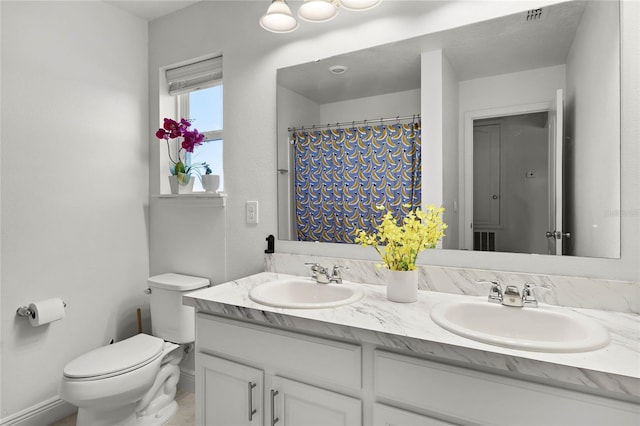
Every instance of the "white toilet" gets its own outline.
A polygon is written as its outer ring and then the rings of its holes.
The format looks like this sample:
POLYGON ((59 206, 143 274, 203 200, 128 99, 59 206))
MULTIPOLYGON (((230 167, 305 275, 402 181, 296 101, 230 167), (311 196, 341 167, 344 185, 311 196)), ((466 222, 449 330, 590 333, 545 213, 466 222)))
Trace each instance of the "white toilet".
POLYGON ((163 425, 174 415, 178 408, 175 400, 176 386, 180 375, 179 364, 185 353, 185 346, 195 341, 194 308, 182 305, 182 294, 210 285, 208 279, 170 273, 149 277, 151 318, 153 335, 139 334, 122 341, 93 350, 69 362, 64 368, 59 391, 60 398, 78 407, 77 426, 122 425, 163 425))

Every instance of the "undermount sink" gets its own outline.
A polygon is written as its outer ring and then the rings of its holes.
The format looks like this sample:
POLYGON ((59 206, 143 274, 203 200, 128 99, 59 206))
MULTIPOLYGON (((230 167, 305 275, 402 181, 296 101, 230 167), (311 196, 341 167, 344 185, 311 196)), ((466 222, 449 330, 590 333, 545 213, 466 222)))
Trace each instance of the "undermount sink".
POLYGON ((365 294, 360 286, 345 282, 338 284, 319 284, 309 278, 299 278, 289 278, 278 280, 255 286, 249 292, 250 299, 261 304, 275 307, 288 308, 326 308, 346 305, 357 301, 365 294))
POLYGON ((605 328, 586 317, 576 313, 555 308, 540 307, 536 308, 515 308, 487 302, 444 302, 436 306, 431 312, 431 317, 436 324, 451 332, 470 339, 499 346, 541 352, 583 352, 601 348, 609 344, 609 335, 605 328))

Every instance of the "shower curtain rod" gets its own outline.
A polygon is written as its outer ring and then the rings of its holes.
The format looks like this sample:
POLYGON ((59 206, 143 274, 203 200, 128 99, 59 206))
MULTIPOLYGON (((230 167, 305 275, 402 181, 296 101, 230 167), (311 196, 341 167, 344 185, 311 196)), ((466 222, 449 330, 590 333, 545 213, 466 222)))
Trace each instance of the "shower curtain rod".
POLYGON ((414 120, 422 118, 420 114, 416 114, 414 115, 400 116, 383 118, 367 120, 361 120, 349 122, 339 122, 334 124, 318 125, 295 127, 289 127, 288 130, 289 132, 309 130, 315 130, 332 128, 349 126, 353 126, 361 124, 367 125, 368 124, 373 124, 386 122, 391 121, 398 121, 414 120))

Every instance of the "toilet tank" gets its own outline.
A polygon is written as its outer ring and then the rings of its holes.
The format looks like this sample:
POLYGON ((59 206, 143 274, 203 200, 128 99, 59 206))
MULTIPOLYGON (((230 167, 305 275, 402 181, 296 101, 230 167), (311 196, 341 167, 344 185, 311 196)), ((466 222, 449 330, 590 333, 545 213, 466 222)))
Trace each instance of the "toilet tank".
POLYGON ((195 327, 194 308, 182 305, 182 296, 186 293, 209 286, 209 279, 172 273, 167 273, 147 278, 150 291, 150 303, 152 334, 170 342, 181 344, 195 342, 195 327))

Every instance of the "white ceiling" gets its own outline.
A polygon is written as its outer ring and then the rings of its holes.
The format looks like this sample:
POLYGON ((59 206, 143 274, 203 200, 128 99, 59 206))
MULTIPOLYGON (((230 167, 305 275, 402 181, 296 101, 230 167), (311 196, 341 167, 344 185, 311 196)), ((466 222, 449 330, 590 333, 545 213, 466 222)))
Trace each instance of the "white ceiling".
POLYGON ((104 0, 105 2, 117 7, 143 19, 150 21, 160 17, 171 13, 199 2, 199 0, 195 1, 191 0, 104 0))
MULTIPOLYGON (((542 20, 527 21, 525 12, 437 33, 324 59, 279 70, 278 83, 320 104, 415 89, 420 88, 420 53, 441 48, 449 60, 460 81, 492 75, 561 64, 565 63, 566 57, 584 9, 584 2, 577 1, 548 6, 543 9, 542 20), (337 77, 326 70, 336 64, 347 66, 349 71, 337 77)), ((192 0, 103 0, 108 3, 143 19, 150 21, 200 2, 192 0)))
POLYGON ((527 21, 525 12, 437 33, 320 60, 278 70, 278 84, 321 104, 420 88, 420 53, 441 48, 454 69, 459 81, 556 65, 564 64, 585 6, 585 2, 567 2, 543 8, 542 20, 527 21), (336 64, 348 66, 350 70, 340 75, 332 75, 327 69, 336 64))

